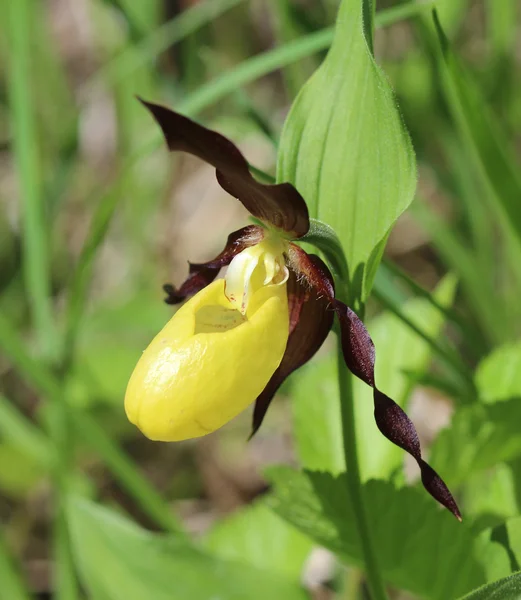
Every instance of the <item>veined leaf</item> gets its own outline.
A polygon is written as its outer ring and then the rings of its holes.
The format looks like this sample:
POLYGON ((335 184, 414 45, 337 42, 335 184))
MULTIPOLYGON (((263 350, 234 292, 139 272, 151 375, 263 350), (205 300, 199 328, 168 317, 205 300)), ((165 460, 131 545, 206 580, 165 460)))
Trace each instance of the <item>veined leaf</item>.
POLYGON ((518 600, 521 596, 521 573, 518 572, 512 575, 485 586, 481 587, 460 599, 461 600, 518 600))
POLYGON ((216 558, 196 548, 180 537, 154 535, 142 529, 115 512, 83 499, 73 498, 69 501, 68 512, 74 554, 84 586, 91 598, 117 600, 142 600, 147 597, 156 600, 205 600, 223 598, 230 600, 281 598, 292 600, 305 600, 309 597, 297 584, 274 574, 239 563, 216 558))
MULTIPOLYGON (((505 548, 483 536, 476 540, 469 526, 459 523, 447 513, 439 510, 431 500, 414 488, 397 489, 390 483, 373 480, 364 485, 363 492, 373 535, 378 562, 385 580, 396 587, 408 590, 424 598, 442 600, 453 598, 487 582, 489 578, 489 565, 493 565, 494 577, 506 576, 510 571, 505 548)), ((363 560, 354 513, 344 474, 336 477, 328 473, 307 471, 297 472, 284 467, 269 470, 268 475, 275 485, 274 495, 267 501, 276 512, 320 544, 337 553, 349 563, 361 565, 363 560)))
POLYGON ((364 31, 361 0, 343 0, 339 11, 333 43, 325 60, 299 93, 284 126, 278 159, 277 180, 292 182, 306 199, 312 216, 332 225, 340 237, 349 266, 351 298, 367 299, 389 229, 413 199, 416 183, 415 161, 410 139, 404 127, 391 90, 385 76, 375 62, 367 43, 364 31))

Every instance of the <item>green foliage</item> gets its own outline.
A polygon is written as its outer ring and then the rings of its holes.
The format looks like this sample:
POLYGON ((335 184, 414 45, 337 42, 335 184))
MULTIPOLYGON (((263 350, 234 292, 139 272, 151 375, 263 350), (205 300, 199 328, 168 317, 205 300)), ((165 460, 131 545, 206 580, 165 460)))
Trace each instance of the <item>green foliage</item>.
MULTIPOLYGON (((521 15, 516 0, 453 0, 389 2, 373 16, 372 0, 320 0, 304 11, 298 1, 201 0, 178 14, 163 14, 177 3, 142 0, 91 0, 70 18, 53 3, 15 1, 0 3, 0 225, 0 490, 3 497, 0 567, 1 597, 26 600, 36 593, 25 580, 35 554, 54 566, 51 594, 56 600, 159 598, 281 598, 308 599, 300 584, 310 549, 320 543, 349 565, 349 590, 335 579, 330 591, 335 599, 373 594, 372 600, 385 599, 384 583, 428 599, 511 599, 521 597, 521 444, 518 431, 521 420, 521 272, 519 268, 521 179, 516 151, 521 133, 521 109, 516 38, 521 15), (255 460, 280 460, 278 437, 295 438, 296 459, 307 471, 272 470, 273 495, 216 522, 196 547, 176 516, 180 471, 191 489, 208 491, 202 503, 216 513, 214 476, 236 504, 257 491, 259 482, 238 492, 218 468, 205 472, 204 443, 166 446, 146 442, 124 419, 122 401, 128 376, 141 351, 172 313, 161 301, 161 284, 171 276, 171 241, 177 263, 193 258, 178 238, 185 221, 198 218, 200 186, 184 204, 175 196, 192 163, 167 163, 160 136, 135 100, 135 92, 218 127, 252 154, 269 138, 269 150, 251 171, 267 181, 275 180, 267 170, 277 162, 277 179, 294 181, 323 227, 333 227, 333 245, 344 248, 350 281, 336 280, 338 294, 352 299, 357 310, 367 302, 368 326, 376 346, 376 376, 379 387, 404 407, 413 409, 427 457, 456 494, 465 522, 459 525, 420 490, 402 487, 404 453, 382 437, 374 424, 371 389, 354 381, 355 443, 348 440, 330 341, 319 358, 295 373, 285 390, 291 398, 293 422, 271 423, 248 448, 255 460), (454 408, 450 423, 438 434, 427 410, 409 402, 421 384, 425 394, 441 393, 454 408), (118 504, 169 535, 152 534, 111 510, 71 496, 72 490, 118 504), (374 278, 390 230, 414 197, 416 173, 413 144, 420 172, 418 199, 397 230, 388 259, 374 278), (344 475, 345 446, 357 449, 363 510, 353 495, 353 469, 344 475), (373 56, 372 26, 389 28, 376 40, 378 67, 373 56), (429 14, 435 6, 439 24, 429 14)), ((227 220, 209 217, 220 241, 229 233, 227 220)), ((201 255, 210 251, 207 230, 200 228, 201 255)), ((319 246, 335 271, 335 248, 319 246)), ((246 438, 240 419, 229 430, 246 438)))
MULTIPOLYGON (((509 573, 509 567, 505 552, 499 545, 484 539, 474 540, 472 531, 464 525, 460 524, 448 513, 439 511, 433 502, 418 490, 406 488, 397 489, 389 483, 373 480, 364 485, 363 493, 376 546, 377 557, 386 581, 400 588, 407 589, 425 598, 444 600, 458 596, 488 581, 487 569, 494 565, 494 577, 509 573), (457 577, 453 571, 457 564, 457 577)), ((363 564, 354 514, 344 475, 334 476, 325 472, 307 471, 300 473, 283 467, 270 470, 269 475, 275 486, 275 494, 269 501, 270 506, 280 515, 302 531, 352 564, 363 564)))
POLYGON ((416 184, 415 163, 411 143, 402 123, 392 92, 384 75, 375 62, 367 43, 364 31, 361 1, 346 0, 341 3, 333 44, 325 60, 299 93, 284 126, 278 158, 277 180, 293 182, 307 201, 312 216, 334 225, 339 236, 348 262, 351 301, 368 297, 389 229, 413 199, 416 184))
POLYGON ((476 371, 476 385, 479 391, 481 401, 487 403, 492 403, 517 397, 521 397, 521 345, 518 341, 517 343, 506 344, 498 347, 479 364, 476 371))
POLYGON ((271 511, 264 504, 259 502, 219 522, 210 532, 205 545, 211 553, 223 559, 244 563, 265 571, 275 573, 283 577, 296 582, 300 581, 304 563, 312 548, 312 541, 271 511))
POLYGON ((151 534, 114 512, 85 500, 72 497, 68 503, 68 516, 71 529, 73 549, 83 583, 93 598, 117 600, 136 600, 149 597, 159 600, 184 600, 188 598, 195 600, 205 600, 216 595, 232 600, 241 600, 246 597, 255 600, 272 596, 294 600, 305 600, 308 596, 297 584, 276 573, 211 555, 195 547, 182 538, 160 536, 151 534))
POLYGON ((521 593, 521 573, 517 573, 493 583, 482 587, 465 596, 460 600, 518 600, 521 593))
POLYGON ((519 398, 490 405, 477 404, 459 409, 454 415, 450 426, 440 433, 432 450, 431 461, 433 466, 444 474, 452 485, 462 484, 469 475, 491 467, 498 463, 516 458, 521 452, 521 439, 519 435, 519 422, 521 418, 521 402, 519 398))
MULTIPOLYGON (((306 468, 338 473, 344 469, 337 368, 333 354, 312 362, 296 376, 292 388, 294 424, 299 457, 306 468)), ((383 312, 367 325, 377 350, 376 373, 377 384, 402 407, 406 407, 414 387, 415 380, 425 374, 432 355, 431 345, 405 326, 399 318, 387 312, 383 312)), ((374 422, 372 390, 362 382, 356 381, 355 386, 356 414, 361 473, 364 480, 380 477, 387 478, 403 463, 403 452, 389 443, 379 432, 374 422)), ((403 313, 425 332, 430 340, 436 339, 444 323, 444 315, 424 299, 411 299, 403 305, 403 313)), ((449 307, 453 300, 455 291, 455 279, 448 276, 439 285, 433 297, 442 306, 449 307)))

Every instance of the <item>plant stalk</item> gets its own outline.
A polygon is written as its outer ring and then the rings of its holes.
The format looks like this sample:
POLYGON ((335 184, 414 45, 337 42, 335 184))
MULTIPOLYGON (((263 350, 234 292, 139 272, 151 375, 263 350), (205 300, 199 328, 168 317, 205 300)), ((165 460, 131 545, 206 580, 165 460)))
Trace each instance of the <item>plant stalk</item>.
POLYGON ((376 556, 364 500, 358 458, 356 435, 354 399, 352 381, 352 375, 348 370, 345 363, 340 342, 338 345, 338 370, 344 452, 348 488, 356 519, 360 544, 364 560, 368 586, 372 600, 388 600, 388 598, 376 556))

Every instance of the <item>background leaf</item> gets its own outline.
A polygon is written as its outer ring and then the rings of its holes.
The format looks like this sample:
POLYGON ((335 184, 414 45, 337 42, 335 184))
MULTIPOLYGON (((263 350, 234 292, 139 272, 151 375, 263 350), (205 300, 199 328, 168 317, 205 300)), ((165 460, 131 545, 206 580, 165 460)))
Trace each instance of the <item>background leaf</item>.
POLYGON ((156 600, 207 600, 220 597, 230 600, 281 598, 292 600, 304 600, 309 597, 298 585, 274 574, 231 561, 215 558, 193 546, 180 537, 168 537, 151 534, 114 512, 86 500, 72 498, 69 503, 68 513, 74 553, 82 581, 92 598, 99 600, 142 600, 147 597, 156 600))
MULTIPOLYGON (((444 600, 454 598, 487 581, 486 564, 494 563, 496 576, 509 574, 509 563, 504 549, 490 540, 481 539, 475 543, 472 532, 468 527, 457 522, 450 514, 440 511, 433 502, 419 491, 411 488, 396 489, 392 484, 373 480, 364 485, 365 499, 373 536, 378 542, 375 547, 380 567, 386 580, 397 587, 409 590, 425 598, 444 600)), ((269 499, 270 506, 279 514, 321 544, 338 554, 352 564, 361 564, 362 559, 353 512, 344 475, 336 477, 326 473, 308 471, 300 473, 287 468, 275 468, 268 472, 275 485, 274 496, 269 499)))
POLYGON ((386 78, 373 59, 365 38, 360 0, 344 0, 340 7, 333 44, 324 62, 302 89, 293 105, 283 130, 278 158, 277 180, 293 182, 306 200, 312 216, 334 226, 340 238, 348 261, 351 298, 367 298, 381 255, 385 238, 392 225, 413 199, 416 183, 414 154, 386 78))
POLYGON ((464 146, 471 163, 493 201, 502 212, 513 232, 517 237, 517 242, 521 244, 521 216, 517 200, 521 191, 521 178, 509 142, 472 78, 460 63, 448 44, 440 24, 436 17, 435 24, 440 50, 432 54, 437 63, 441 87, 464 146))
POLYGON ((210 533, 206 541, 206 547, 217 556, 253 566, 298 582, 301 578, 304 562, 311 551, 313 544, 310 539, 270 510, 263 503, 258 502, 217 523, 210 533))
POLYGON ((521 398, 517 398, 491 405, 483 405, 477 404, 459 409, 455 414, 449 427, 440 433, 432 448, 430 462, 435 469, 442 473, 449 486, 461 485, 472 474, 491 467, 501 462, 513 459, 521 454, 521 438, 519 434, 519 424, 521 420, 521 398))
POLYGON ((486 403, 491 403, 516 397, 521 397, 521 342, 510 343, 498 347, 480 363, 477 369, 475 377, 476 385, 479 391, 480 396, 480 400, 486 403))

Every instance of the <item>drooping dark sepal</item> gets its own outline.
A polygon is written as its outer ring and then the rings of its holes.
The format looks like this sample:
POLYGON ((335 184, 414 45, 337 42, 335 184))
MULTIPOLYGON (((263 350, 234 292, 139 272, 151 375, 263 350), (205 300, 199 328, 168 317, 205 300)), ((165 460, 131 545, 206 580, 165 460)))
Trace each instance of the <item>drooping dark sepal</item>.
POLYGON ((355 312, 338 300, 333 300, 333 304, 340 321, 342 349, 345 361, 349 369, 358 377, 373 388, 375 422, 382 434, 392 442, 413 456, 420 467, 422 483, 427 491, 461 521, 461 514, 453 497, 446 485, 441 478, 422 458, 420 443, 416 430, 412 422, 400 406, 376 387, 374 372, 375 356, 374 345, 364 325, 355 312))
POLYGON ((140 100, 146 108, 148 108, 161 128, 170 150, 187 152, 196 156, 215 167, 217 179, 222 188, 240 201, 251 214, 269 225, 286 232, 294 239, 307 234, 310 225, 307 207, 304 200, 297 190, 289 183, 270 185, 260 183, 251 175, 247 161, 235 145, 221 134, 206 128, 183 116, 165 107, 140 100))
POLYGON ((186 298, 195 294, 211 283, 217 276, 221 268, 228 265, 234 257, 245 249, 258 243, 263 239, 264 233, 262 228, 254 225, 249 225, 234 232, 229 235, 224 250, 216 257, 212 260, 205 263, 190 263, 188 277, 179 288, 175 288, 172 284, 165 284, 163 288, 167 295, 165 302, 172 305, 177 304, 185 300, 186 298))
MULTIPOLYGON (((290 374, 310 360, 322 345, 332 327, 334 315, 329 298, 319 292, 316 287, 311 287, 306 279, 291 270, 287 286, 290 317, 290 330, 287 347, 284 356, 280 365, 255 403, 251 436, 255 434, 261 425, 272 399, 282 383, 290 374)), ((312 255, 307 255, 311 264, 315 264, 317 270, 324 270, 329 273, 327 267, 319 257, 312 255)))

